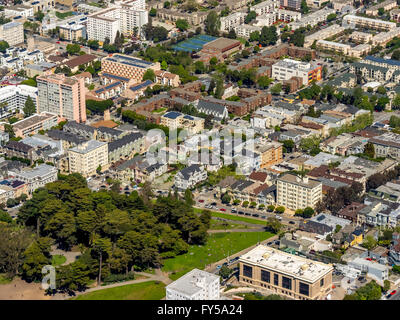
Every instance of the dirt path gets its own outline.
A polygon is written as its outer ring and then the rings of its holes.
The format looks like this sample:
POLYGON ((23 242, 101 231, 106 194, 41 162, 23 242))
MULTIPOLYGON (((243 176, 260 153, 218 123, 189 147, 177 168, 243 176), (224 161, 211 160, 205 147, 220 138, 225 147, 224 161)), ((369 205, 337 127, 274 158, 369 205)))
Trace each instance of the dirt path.
POLYGON ((28 283, 23 280, 16 278, 11 283, 7 284, 0 285, 0 300, 50 300, 52 296, 46 296, 44 290, 41 289, 41 283, 28 283))

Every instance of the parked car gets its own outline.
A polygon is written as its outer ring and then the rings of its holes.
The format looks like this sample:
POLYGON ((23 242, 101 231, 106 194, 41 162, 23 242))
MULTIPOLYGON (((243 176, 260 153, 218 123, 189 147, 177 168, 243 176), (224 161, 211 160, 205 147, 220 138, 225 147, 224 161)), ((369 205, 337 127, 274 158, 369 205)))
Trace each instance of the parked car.
POLYGON ((231 209, 231 213, 237 213, 237 210, 235 209, 231 209))
POLYGON ((217 204, 218 203, 215 202, 211 203, 211 206, 216 206, 217 204))
POLYGON ((243 215, 245 213, 243 211, 239 211, 238 214, 243 215))
POLYGON ((293 221, 289 221, 289 224, 295 224, 295 222, 293 221))
POLYGON ((247 212, 243 213, 247 216, 251 216, 251 214, 247 212))
POLYGON ((220 208, 220 212, 221 211, 225 212, 227 210, 224 208, 220 208))
POLYGON ((205 200, 201 199, 197 202, 204 203, 204 201, 205 200))
POLYGON ((253 217, 259 217, 259 214, 252 214, 253 217))
POLYGON ((392 296, 397 293, 397 290, 393 290, 390 294, 392 296))

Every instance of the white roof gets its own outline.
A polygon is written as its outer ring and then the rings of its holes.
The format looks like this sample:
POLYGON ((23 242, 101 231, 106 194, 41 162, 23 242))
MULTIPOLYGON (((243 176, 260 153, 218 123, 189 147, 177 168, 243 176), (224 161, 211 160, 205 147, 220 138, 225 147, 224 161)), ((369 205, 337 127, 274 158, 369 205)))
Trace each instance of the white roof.
POLYGON ((313 283, 333 270, 333 266, 331 264, 327 264, 293 255, 264 245, 259 245, 247 253, 243 254, 240 258, 241 262, 255 265, 279 271, 281 273, 292 276, 307 282, 313 283))

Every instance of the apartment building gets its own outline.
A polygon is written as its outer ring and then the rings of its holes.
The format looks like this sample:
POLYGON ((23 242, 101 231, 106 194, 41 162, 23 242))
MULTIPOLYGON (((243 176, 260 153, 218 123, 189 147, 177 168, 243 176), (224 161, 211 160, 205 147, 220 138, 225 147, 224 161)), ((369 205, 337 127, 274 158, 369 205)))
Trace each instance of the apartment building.
POLYGON ((21 44, 24 42, 24 35, 23 24, 19 22, 10 22, 0 26, 0 39, 1 39, 5 41, 11 46, 13 46, 21 44))
POLYGON ((384 82, 389 81, 392 77, 394 71, 388 68, 370 64, 362 62, 357 62, 350 65, 350 72, 354 74, 361 74, 362 77, 368 81, 376 81, 384 83, 384 82))
POLYGON ((59 32, 60 38, 69 41, 77 41, 81 38, 86 39, 86 27, 82 24, 78 24, 75 23, 71 24, 66 24, 59 26, 59 32))
POLYGON ((97 12, 93 13, 88 16, 87 28, 88 38, 90 40, 97 40, 103 43, 107 37, 113 43, 117 32, 118 31, 124 34, 131 35, 136 27, 139 35, 141 34, 143 25, 148 24, 148 13, 145 9, 145 0, 129 0, 97 12))
POLYGON ((193 270, 189 272, 175 281, 166 286, 166 300, 220 300, 220 277, 212 273, 197 269, 193 269, 193 270))
POLYGON ((0 119, 9 117, 14 114, 21 112, 25 105, 27 98, 30 97, 35 105, 37 105, 37 97, 38 89, 34 87, 26 85, 22 85, 12 86, 11 85, 0 88, 0 103, 4 103, 6 104, 5 108, 0 111, 0 119))
POLYGON ((80 3, 76 8, 78 12, 86 14, 90 14, 95 13, 99 11, 103 10, 103 8, 91 5, 84 3, 80 3))
POLYGON ((280 162, 283 160, 282 148, 282 144, 278 142, 272 141, 268 142, 264 142, 261 144, 256 144, 254 147, 254 151, 260 154, 261 156, 261 160, 260 167, 261 169, 266 168, 267 168, 280 162))
POLYGON ((183 114, 179 112, 174 111, 170 111, 161 116, 161 120, 160 124, 167 127, 172 130, 179 129, 177 128, 187 129, 189 133, 194 134, 198 133, 204 129, 204 119, 197 117, 183 114))
MULTIPOLYGON (((308 48, 312 46, 314 42, 315 41, 319 40, 324 39, 338 35, 344 32, 347 28, 336 24, 334 24, 324 29, 322 29, 312 34, 305 37, 304 43, 304 47, 308 48)), ((372 34, 371 37, 372 39, 372 34)))
POLYGON ((318 181, 307 178, 308 177, 301 178, 291 174, 287 174, 277 179, 277 204, 293 210, 302 209, 309 207, 314 208, 318 201, 322 200, 322 183, 318 181))
MULTIPOLYGON (((276 15, 276 20, 279 21, 283 21, 287 23, 294 21, 298 21, 301 19, 302 15, 300 12, 282 9, 277 9, 275 13, 276 15)), ((288 0, 290 1, 292 0, 288 0)))
POLYGON ((57 176, 58 172, 57 168, 53 166, 45 164, 41 164, 33 168, 28 168, 17 171, 9 171, 9 176, 17 179, 23 181, 28 184, 28 191, 31 195, 37 188, 44 187, 48 183, 56 181, 58 178, 57 176))
POLYGON ((378 16, 379 9, 383 9, 384 11, 388 11, 397 7, 397 1, 395 0, 387 0, 382 2, 368 8, 365 13, 368 15, 374 16, 378 16))
POLYGON ((371 33, 362 32, 358 31, 354 31, 350 36, 351 40, 358 43, 367 43, 372 40, 373 36, 371 33))
POLYGON ((198 183, 203 181, 207 179, 207 170, 206 172, 203 166, 197 164, 193 164, 193 165, 186 167, 178 172, 175 177, 175 187, 181 190, 184 190, 189 189, 193 187, 198 183))
POLYGON ((155 73, 156 79, 155 77, 155 82, 157 83, 165 86, 178 87, 181 83, 179 75, 171 73, 167 71, 161 70, 156 70, 155 73))
POLYGON ((38 97, 38 112, 47 112, 57 114, 62 119, 74 120, 78 122, 86 122, 86 107, 85 96, 86 90, 84 80, 83 78, 71 77, 67 77, 62 74, 53 74, 51 75, 41 76, 37 77, 38 97))
MULTIPOLYGON (((249 25, 245 24, 243 24, 235 27, 234 29, 238 37, 242 37, 249 38, 251 33, 256 31, 261 32, 262 27, 258 26, 249 25)), ((272 13, 272 18, 275 19, 275 15, 273 14, 272 13)), ((274 22, 271 23, 271 24, 272 25, 274 22)), ((265 24, 268 25, 270 24, 265 24)), ((270 23, 269 21, 268 23, 270 23)))
POLYGON ((380 32, 375 35, 371 40, 372 41, 372 45, 378 46, 383 46, 383 47, 390 41, 394 38, 400 36, 400 27, 395 27, 397 28, 392 28, 392 29, 386 32, 380 32))
POLYGON ((250 6, 250 11, 255 11, 257 15, 258 16, 263 15, 274 12, 279 6, 280 5, 279 1, 275 0, 268 0, 259 3, 251 7, 250 6))
POLYGON ((301 0, 280 0, 280 6, 282 7, 289 8, 295 10, 300 10, 301 8, 301 0))
POLYGON ((26 18, 31 17, 34 15, 34 11, 32 6, 20 4, 16 5, 7 7, 4 8, 4 14, 6 18, 21 16, 26 18))
POLYGON ((248 14, 244 12, 236 12, 220 19, 221 25, 220 30, 223 31, 229 31, 235 27, 244 24, 245 18, 248 14))
POLYGON ((190 25, 197 26, 201 24, 203 24, 207 17, 208 13, 208 12, 204 11, 192 12, 191 13, 187 12, 182 12, 175 10, 167 9, 163 8, 157 10, 157 18, 161 19, 162 20, 167 20, 173 22, 177 21, 179 19, 185 19, 190 25))
POLYGON ((326 21, 329 14, 336 13, 336 10, 328 8, 325 7, 325 8, 303 16, 300 20, 293 22, 289 24, 289 25, 293 31, 302 27, 306 28, 309 24, 312 27, 316 26, 319 23, 324 22, 326 21))
POLYGON ((390 132, 368 139, 374 145, 375 149, 375 157, 391 157, 396 159, 400 159, 400 134, 390 132))
POLYGON ((396 27, 396 23, 381 20, 363 17, 361 16, 357 16, 349 14, 349 15, 344 16, 343 20, 343 24, 344 23, 348 25, 356 25, 362 27, 374 29, 379 30, 388 31, 396 27))
POLYGON ((239 280, 243 285, 247 285, 259 290, 277 294, 293 299, 300 300, 324 300, 332 291, 332 278, 333 266, 331 265, 293 255, 264 245, 259 245, 239 258, 239 280))
POLYGON ((41 130, 48 130, 54 126, 58 125, 58 119, 57 115, 49 113, 44 112, 39 114, 35 114, 29 117, 17 122, 12 125, 16 137, 26 138, 29 135, 38 133, 41 130))
POLYGON ((142 82, 143 76, 148 69, 152 69, 154 72, 161 69, 159 62, 154 63, 143 60, 126 55, 120 54, 114 54, 110 57, 106 57, 102 59, 102 75, 106 76, 111 75, 122 77, 135 80, 135 82, 142 82))
POLYGON ((96 173, 97 168, 101 167, 102 170, 106 169, 108 165, 108 143, 95 140, 90 140, 68 150, 69 165, 69 169, 70 173, 77 172, 86 177, 96 173))
POLYGON ((394 9, 396 10, 391 10, 390 13, 390 20, 395 20, 393 21, 399 22, 400 20, 400 9, 394 9))
POLYGON ((351 46, 347 44, 344 44, 336 42, 323 40, 318 40, 316 43, 317 48, 324 50, 327 50, 339 52, 345 55, 349 55, 351 48, 351 46))
POLYGON ((108 148, 108 153, 109 163, 115 162, 124 159, 129 159, 133 157, 137 153, 142 153, 144 145, 144 139, 142 134, 137 132, 132 132, 120 138, 109 143, 108 148))
POLYGON ((280 81, 284 80, 288 80, 293 77, 297 77, 301 78, 304 84, 310 84, 313 80, 317 80, 317 81, 322 79, 322 66, 312 66, 312 64, 295 60, 289 59, 283 59, 272 65, 272 77, 280 81))

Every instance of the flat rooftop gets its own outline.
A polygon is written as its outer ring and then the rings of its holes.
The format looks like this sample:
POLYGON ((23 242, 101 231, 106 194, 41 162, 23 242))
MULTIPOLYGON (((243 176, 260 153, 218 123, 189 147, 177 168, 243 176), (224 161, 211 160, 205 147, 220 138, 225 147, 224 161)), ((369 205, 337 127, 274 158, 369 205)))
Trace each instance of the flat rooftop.
POLYGON ((313 283, 333 270, 333 266, 332 265, 319 262, 297 256, 263 245, 259 245, 252 250, 240 257, 239 261, 278 271, 282 273, 299 279, 311 283, 313 283))
POLYGON ((148 68, 153 65, 154 65, 154 63, 136 58, 131 57, 126 55, 119 54, 115 54, 111 57, 109 57, 105 58, 106 61, 110 61, 118 63, 132 66, 142 68, 148 68))

